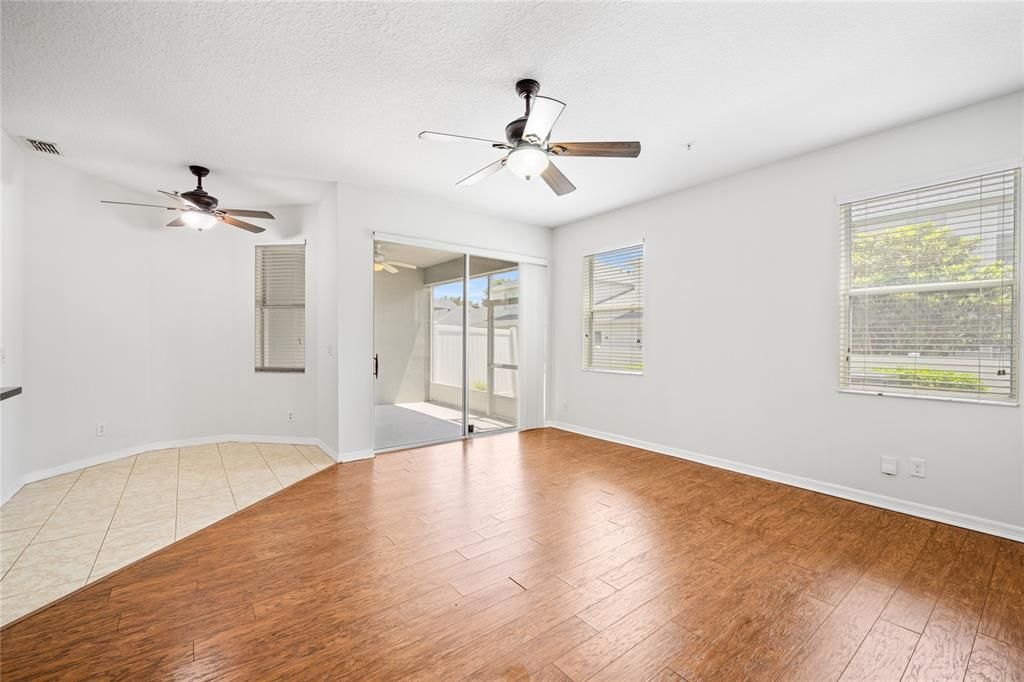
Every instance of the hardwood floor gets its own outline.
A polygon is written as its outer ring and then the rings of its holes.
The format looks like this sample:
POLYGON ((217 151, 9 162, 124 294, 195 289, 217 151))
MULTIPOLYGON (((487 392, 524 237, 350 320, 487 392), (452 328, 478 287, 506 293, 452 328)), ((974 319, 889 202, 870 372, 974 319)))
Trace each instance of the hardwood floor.
POLYGON ((544 429, 379 456, 373 460, 333 466, 5 628, 0 633, 0 672, 5 680, 62 678, 183 679, 648 680, 1024 680, 1024 545, 562 431, 544 429))

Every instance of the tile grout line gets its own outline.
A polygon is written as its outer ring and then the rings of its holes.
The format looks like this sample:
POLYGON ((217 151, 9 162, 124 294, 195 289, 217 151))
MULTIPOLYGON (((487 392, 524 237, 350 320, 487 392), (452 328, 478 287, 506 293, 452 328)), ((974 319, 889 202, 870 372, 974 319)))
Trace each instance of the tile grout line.
MULTIPOLYGON (((78 481, 84 469, 78 471, 75 478, 50 512, 42 524, 36 528, 30 541, 25 545, 7 570, 0 577, 0 584, 9 572, 13 569, 24 553, 32 544, 43 528, 66 498, 74 486, 78 481)), ((3 591, 0 587, 0 598, 3 598, 3 591)), ((2 615, 0 615, 0 620, 2 620, 2 615)))
MULTIPOLYGON (((306 462, 313 466, 314 470, 318 471, 319 470, 315 464, 310 460, 308 456, 293 443, 292 446, 306 462)), ((310 447, 316 447, 315 445, 310 447)))
POLYGON ((284 489, 285 487, 281 480, 277 475, 260 449, 258 443, 253 443, 254 448, 256 449, 257 453, 264 462, 268 469, 272 474, 280 487, 280 489, 284 489))
POLYGON ((234 511, 239 511, 238 503, 233 491, 231 484, 223 458, 223 455, 220 448, 220 443, 216 444, 218 452, 218 456, 221 462, 222 468, 232 501, 235 508, 234 511))
POLYGON ((114 518, 116 517, 117 509, 120 505, 129 481, 134 470, 134 467, 137 461, 138 455, 135 455, 132 460, 131 466, 123 484, 117 505, 115 505, 114 510, 104 532, 104 536, 94 557, 92 565, 86 579, 86 585, 88 585, 97 562, 99 554, 102 550, 114 518))

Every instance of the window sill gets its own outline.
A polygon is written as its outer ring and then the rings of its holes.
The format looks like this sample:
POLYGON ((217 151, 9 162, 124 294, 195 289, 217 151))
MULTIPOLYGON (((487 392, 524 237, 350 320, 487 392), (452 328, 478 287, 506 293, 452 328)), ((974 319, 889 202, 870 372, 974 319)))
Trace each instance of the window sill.
POLYGON ((903 393, 880 391, 861 390, 846 388, 839 388, 836 390, 840 393, 871 396, 904 398, 942 402, 948 402, 963 403, 1009 407, 1018 407, 1020 402, 1014 401, 983 400, 985 399, 948 396, 942 396, 920 395, 903 393))
POLYGON ((585 367, 581 369, 586 372, 590 372, 602 374, 614 374, 632 376, 643 376, 644 372, 643 371, 615 370, 610 369, 590 368, 585 367))

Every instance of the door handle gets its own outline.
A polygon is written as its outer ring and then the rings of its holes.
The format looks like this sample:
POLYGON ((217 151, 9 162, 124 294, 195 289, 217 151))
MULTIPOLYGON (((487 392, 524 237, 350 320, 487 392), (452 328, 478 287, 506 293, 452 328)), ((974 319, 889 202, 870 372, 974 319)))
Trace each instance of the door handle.
POLYGON ((378 379, 379 367, 379 361, 378 354, 374 354, 373 359, 373 376, 378 379))

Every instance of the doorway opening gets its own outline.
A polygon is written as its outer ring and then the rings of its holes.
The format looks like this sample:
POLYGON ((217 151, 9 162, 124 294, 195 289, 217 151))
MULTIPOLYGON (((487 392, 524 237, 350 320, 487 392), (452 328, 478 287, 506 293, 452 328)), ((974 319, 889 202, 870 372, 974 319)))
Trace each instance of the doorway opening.
POLYGON ((446 441, 517 428, 519 404, 519 267, 517 263, 410 245, 376 241, 374 253, 374 294, 375 450, 386 450, 446 441))

